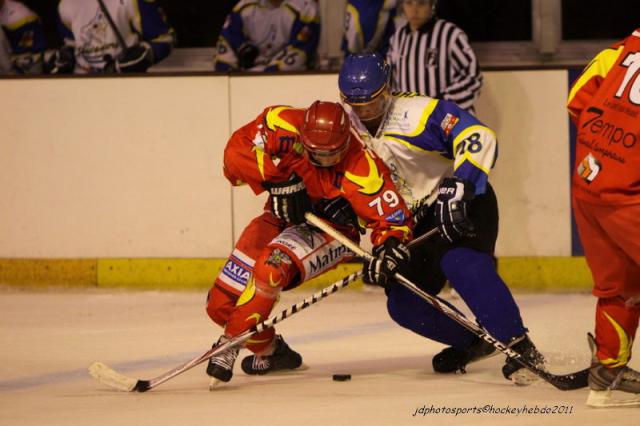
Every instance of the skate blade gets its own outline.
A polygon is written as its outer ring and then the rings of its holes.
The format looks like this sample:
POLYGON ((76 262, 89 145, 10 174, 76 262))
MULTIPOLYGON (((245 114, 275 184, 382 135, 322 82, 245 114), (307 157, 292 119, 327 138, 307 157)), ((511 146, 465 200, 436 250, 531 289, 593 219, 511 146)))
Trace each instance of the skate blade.
POLYGON ((218 379, 212 377, 210 380, 209 385, 209 391, 214 391, 217 389, 221 388, 226 382, 224 382, 218 379))
POLYGON ((273 371, 271 371, 263 375, 276 376, 277 376, 284 375, 282 376, 291 375, 295 375, 299 373, 303 372, 309 369, 309 366, 303 363, 299 366, 299 367, 291 369, 280 369, 273 371))
POLYGON ((635 394, 627 392, 606 390, 602 391, 590 390, 590 392, 586 402, 588 406, 596 408, 619 407, 640 407, 640 394, 635 394))
POLYGON ((291 369, 287 368, 265 371, 267 372, 257 372, 253 373, 247 372, 243 370, 244 374, 248 376, 258 377, 273 376, 280 376, 295 375, 305 371, 311 368, 303 362, 299 367, 291 369))

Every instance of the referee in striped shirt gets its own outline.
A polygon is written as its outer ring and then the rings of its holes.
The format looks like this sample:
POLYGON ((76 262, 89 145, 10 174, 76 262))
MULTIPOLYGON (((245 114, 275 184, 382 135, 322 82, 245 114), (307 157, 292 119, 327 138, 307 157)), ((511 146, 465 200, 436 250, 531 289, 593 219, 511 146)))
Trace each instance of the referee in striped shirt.
POLYGON ((479 95, 482 82, 482 77, 476 57, 468 41, 467 35, 453 23, 437 18, 435 12, 437 0, 403 0, 402 6, 407 24, 398 28, 391 38, 387 59, 392 67, 392 90, 398 92, 414 92, 431 97, 453 101, 461 107, 475 115, 473 104, 479 95))

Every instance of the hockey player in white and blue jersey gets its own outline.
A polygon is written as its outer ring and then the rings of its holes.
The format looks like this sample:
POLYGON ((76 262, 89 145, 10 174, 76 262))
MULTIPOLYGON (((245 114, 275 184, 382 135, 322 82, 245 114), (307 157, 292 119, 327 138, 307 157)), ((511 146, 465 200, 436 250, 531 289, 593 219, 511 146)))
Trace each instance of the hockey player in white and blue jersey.
MULTIPOLYGON (((373 253, 379 258, 365 263, 365 281, 385 287, 388 297, 388 313, 397 323, 423 336, 450 346, 432 358, 435 372, 465 371, 466 364, 494 353, 494 348, 402 286, 396 285, 392 277, 399 263, 401 272, 430 294, 437 294, 448 280, 472 311, 479 322, 493 337, 506 344, 536 365, 543 366, 544 359, 528 337, 518 307, 509 290, 498 274, 493 256, 498 232, 498 207, 495 194, 487 179, 497 157, 496 133, 473 116, 452 102, 406 93, 391 94, 389 88, 389 66, 379 54, 350 55, 345 61, 339 75, 339 88, 344 103, 351 107, 351 119, 365 143, 379 155, 391 170, 396 187, 412 211, 416 224, 414 235, 419 236, 437 225, 441 237, 411 251, 409 258, 401 251, 373 253)), ((534 376, 515 362, 508 360, 502 370, 505 377, 519 384, 526 384, 535 380, 534 376)))
POLYGON ((97 1, 75 0, 61 0, 58 6, 59 19, 58 28, 65 45, 56 52, 49 66, 52 73, 74 73, 79 74, 144 72, 152 65, 161 61, 169 55, 174 43, 174 31, 169 24, 161 8, 155 0, 105 0, 97 1))
POLYGON ((43 55, 46 48, 46 41, 41 21, 39 16, 22 3, 14 0, 0 0, 0 31, 3 31, 10 48, 10 58, 11 66, 10 72, 17 74, 40 74, 43 70, 43 55))
POLYGON ((313 0, 241 0, 227 18, 218 38, 214 60, 214 70, 219 71, 244 70, 253 72, 270 71, 297 71, 306 69, 315 56, 319 40, 320 22, 317 2, 313 0))
POLYGON ((379 52, 385 55, 388 48, 389 39, 395 30, 395 24, 397 4, 398 0, 348 0, 346 5, 345 16, 345 27, 342 45, 342 49, 345 55, 351 54, 379 52))

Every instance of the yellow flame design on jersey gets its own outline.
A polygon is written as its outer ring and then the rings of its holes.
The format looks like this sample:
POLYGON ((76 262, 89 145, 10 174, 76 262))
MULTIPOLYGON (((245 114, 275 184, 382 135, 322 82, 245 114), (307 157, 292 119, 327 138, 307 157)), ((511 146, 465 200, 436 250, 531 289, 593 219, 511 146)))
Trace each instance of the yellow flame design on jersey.
POLYGON ((261 343, 268 342, 272 340, 272 338, 269 338, 265 339, 251 339, 247 340, 247 343, 250 344, 256 344, 261 343))
POLYGON ((366 195, 372 195, 378 192, 384 184, 384 180, 377 167, 374 160, 366 150, 364 153, 369 166, 369 174, 366 176, 359 176, 346 171, 344 177, 362 188, 357 191, 366 195))
POLYGON ((280 117, 280 113, 285 110, 295 109, 294 108, 285 106, 280 106, 269 110, 265 118, 266 125, 270 130, 275 131, 277 126, 278 127, 296 134, 299 134, 298 129, 292 124, 280 117))
POLYGON ((244 320, 246 321, 250 321, 251 319, 255 319, 255 323, 258 324, 261 320, 261 314, 257 313, 254 313, 250 315, 244 320))
POLYGON ((256 291, 255 280, 252 274, 246 287, 236 302, 236 306, 241 306, 247 303, 252 300, 255 295, 256 291))
POLYGON ((626 365, 629 361, 631 354, 631 350, 633 343, 633 338, 629 339, 624 329, 610 316, 606 312, 602 312, 612 325, 618 336, 620 344, 618 353, 615 359, 610 358, 602 360, 600 360, 602 364, 611 368, 626 365))
MULTIPOLYGON (((589 63, 571 89, 568 98, 568 105, 573 100, 577 93, 592 77, 599 76, 604 77, 617 62, 619 57, 624 50, 624 46, 621 46, 616 49, 609 48, 602 51, 589 63)), ((571 110, 568 111, 573 115, 571 110)))
POLYGON ((263 149, 259 147, 255 146, 251 149, 256 152, 256 159, 258 167, 258 169, 264 181, 265 178, 264 169, 264 159, 265 153, 263 149))
POLYGON ((272 275, 272 273, 270 273, 269 276, 269 285, 273 288, 279 287, 281 285, 282 279, 282 278, 279 280, 274 282, 272 275))

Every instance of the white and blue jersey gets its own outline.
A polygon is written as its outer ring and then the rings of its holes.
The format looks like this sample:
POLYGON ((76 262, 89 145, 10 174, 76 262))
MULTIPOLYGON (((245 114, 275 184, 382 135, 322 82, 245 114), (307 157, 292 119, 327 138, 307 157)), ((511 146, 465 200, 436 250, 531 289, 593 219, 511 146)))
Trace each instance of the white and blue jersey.
POLYGON ((42 55, 46 47, 46 41, 40 17, 23 4, 13 0, 6 0, 0 9, 0 25, 9 44, 11 53, 12 70, 18 74, 38 73, 42 71, 42 55))
MULTIPOLYGON (((66 45, 72 46, 75 50, 76 56, 76 73, 89 73, 100 72, 105 66, 105 55, 115 58, 123 51, 116 34, 111 27, 107 18, 102 11, 98 1, 76 0, 61 0, 58 7, 59 17, 59 31, 66 45)), ((155 64, 168 56, 174 43, 174 30, 170 27, 162 10, 155 0, 104 0, 104 4, 128 47, 144 42, 149 44, 153 52, 153 59, 155 64)))
POLYGON ((486 189, 488 177, 497 157, 497 143, 495 133, 472 115, 450 101, 439 100, 411 93, 397 93, 392 96, 391 105, 376 135, 370 135, 352 111, 350 114, 353 122, 365 144, 378 154, 391 170, 395 185, 412 212, 425 203, 429 205, 437 198, 437 189, 443 178, 455 176, 473 183, 477 194, 483 194, 486 189))
POLYGON ((248 43, 256 47, 259 52, 254 65, 249 71, 294 71, 307 69, 307 64, 315 55, 319 41, 320 21, 317 2, 313 0, 285 0, 277 7, 267 0, 241 0, 226 19, 218 40, 214 60, 214 70, 225 71, 238 69, 238 58, 236 53, 241 46, 248 43))
POLYGON ((381 52, 384 56, 388 47, 389 39, 395 31, 395 20, 398 0, 348 0, 346 6, 344 35, 342 45, 342 49, 345 55, 359 53, 364 53, 381 52))

